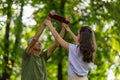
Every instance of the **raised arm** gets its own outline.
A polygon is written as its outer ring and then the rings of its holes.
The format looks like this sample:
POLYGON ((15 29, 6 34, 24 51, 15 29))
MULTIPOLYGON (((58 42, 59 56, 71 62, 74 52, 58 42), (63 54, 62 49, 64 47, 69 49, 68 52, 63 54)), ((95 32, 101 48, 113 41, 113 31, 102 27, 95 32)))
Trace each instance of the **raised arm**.
MULTIPOLYGON (((55 49, 59 46, 59 44, 56 40, 54 44, 53 42, 53 44, 47 51, 47 57, 49 58, 52 54, 55 49)), ((62 29, 60 32, 60 35, 63 39, 65 32, 65 28, 63 26, 62 29)))
MULTIPOLYGON (((58 44, 57 39, 54 44, 47 50, 47 54, 48 58, 52 55, 53 51, 59 46, 59 42, 58 44)), ((65 29, 63 24, 62 23, 62 28, 59 35, 63 38, 65 33, 65 29)), ((71 17, 69 16, 65 19, 68 21, 70 21, 71 17)))
POLYGON ((48 19, 46 19, 46 23, 45 23, 49 28, 50 29, 53 36, 54 36, 55 40, 57 40, 57 41, 61 46, 67 50, 68 50, 69 44, 69 43, 62 39, 62 38, 54 28, 53 25, 52 25, 50 20, 48 19))
POLYGON ((76 44, 78 44, 78 40, 76 35, 72 32, 68 25, 64 23, 62 23, 67 32, 71 35, 74 40, 76 44))
POLYGON ((44 21, 43 23, 39 28, 35 35, 34 35, 33 39, 29 45, 28 46, 26 50, 26 53, 29 54, 30 54, 30 53, 32 50, 36 42, 36 40, 37 42, 40 36, 44 30, 45 26, 44 21))

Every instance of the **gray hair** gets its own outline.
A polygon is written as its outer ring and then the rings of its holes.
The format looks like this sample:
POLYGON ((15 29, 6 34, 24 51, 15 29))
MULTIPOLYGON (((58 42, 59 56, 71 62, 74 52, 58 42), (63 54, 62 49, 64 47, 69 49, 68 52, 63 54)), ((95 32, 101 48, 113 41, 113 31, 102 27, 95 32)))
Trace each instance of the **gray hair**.
POLYGON ((32 41, 34 36, 30 38, 28 40, 28 46, 32 41))

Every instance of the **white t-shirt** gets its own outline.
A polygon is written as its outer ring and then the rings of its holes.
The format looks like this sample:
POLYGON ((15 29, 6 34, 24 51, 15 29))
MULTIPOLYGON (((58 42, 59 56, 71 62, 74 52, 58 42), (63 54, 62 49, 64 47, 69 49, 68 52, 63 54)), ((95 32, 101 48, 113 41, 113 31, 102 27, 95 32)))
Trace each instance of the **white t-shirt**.
MULTIPOLYGON (((68 56, 69 54, 68 59, 68 75, 76 75, 87 76, 90 66, 91 63, 84 62, 82 58, 83 58, 83 56, 80 52, 79 54, 79 47, 76 46, 78 45, 70 44, 69 45, 69 52, 68 56)), ((93 64, 93 63, 92 62, 92 64, 93 64)))

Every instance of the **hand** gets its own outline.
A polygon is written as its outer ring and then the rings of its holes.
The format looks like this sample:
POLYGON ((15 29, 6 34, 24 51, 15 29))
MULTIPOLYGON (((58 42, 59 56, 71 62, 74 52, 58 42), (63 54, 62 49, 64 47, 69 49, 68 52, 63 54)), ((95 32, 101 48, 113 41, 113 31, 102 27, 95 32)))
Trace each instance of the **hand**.
POLYGON ((72 16, 70 15, 65 19, 68 21, 70 21, 72 16))
POLYGON ((63 23, 62 22, 62 26, 67 30, 65 31, 70 31, 70 29, 67 24, 63 23))
POLYGON ((47 18, 45 21, 45 25, 47 26, 51 25, 50 19, 47 18))
MULTIPOLYGON (((69 31, 70 29, 68 25, 64 23, 62 23, 63 27, 67 30, 65 31, 69 31)), ((71 15, 70 15, 65 19, 68 21, 70 21, 71 17, 71 15)))
POLYGON ((51 18, 49 15, 53 16, 57 14, 56 13, 55 10, 51 10, 47 18, 48 19, 50 20, 51 18))
POLYGON ((55 10, 51 10, 50 13, 52 15, 56 15, 56 14, 55 10))

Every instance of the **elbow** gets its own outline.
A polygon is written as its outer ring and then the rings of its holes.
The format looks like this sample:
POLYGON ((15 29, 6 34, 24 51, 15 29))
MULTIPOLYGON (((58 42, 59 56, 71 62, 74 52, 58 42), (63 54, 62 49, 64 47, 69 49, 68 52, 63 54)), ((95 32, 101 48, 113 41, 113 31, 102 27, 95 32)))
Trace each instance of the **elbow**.
POLYGON ((58 35, 60 34, 56 35, 58 34, 53 34, 54 37, 57 43, 58 42, 59 43, 60 36, 58 35))
POLYGON ((60 38, 59 37, 55 37, 57 38, 55 39, 58 44, 60 44, 60 38))

